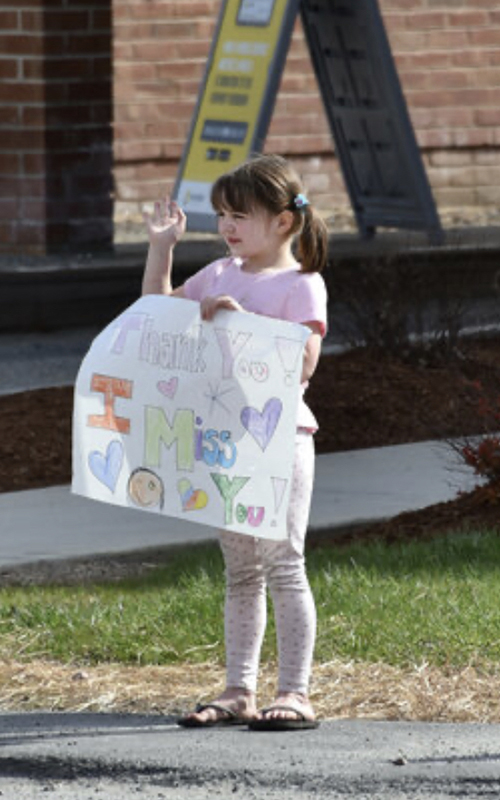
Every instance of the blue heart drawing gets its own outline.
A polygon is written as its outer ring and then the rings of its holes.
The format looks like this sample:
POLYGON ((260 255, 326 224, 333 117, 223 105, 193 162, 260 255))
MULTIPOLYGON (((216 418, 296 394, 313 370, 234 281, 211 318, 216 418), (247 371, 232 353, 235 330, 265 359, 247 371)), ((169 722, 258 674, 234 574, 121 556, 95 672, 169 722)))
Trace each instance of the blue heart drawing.
POLYGON ((105 454, 98 451, 92 451, 88 458, 89 467, 94 476, 112 492, 115 491, 116 486, 123 462, 123 444, 118 440, 114 440, 109 443, 105 454))
POLYGON ((282 402, 277 398, 270 398, 266 403, 262 412, 260 412, 256 409, 248 406, 242 409, 240 417, 242 423, 245 428, 252 436, 263 452, 266 449, 273 436, 282 412, 282 402))

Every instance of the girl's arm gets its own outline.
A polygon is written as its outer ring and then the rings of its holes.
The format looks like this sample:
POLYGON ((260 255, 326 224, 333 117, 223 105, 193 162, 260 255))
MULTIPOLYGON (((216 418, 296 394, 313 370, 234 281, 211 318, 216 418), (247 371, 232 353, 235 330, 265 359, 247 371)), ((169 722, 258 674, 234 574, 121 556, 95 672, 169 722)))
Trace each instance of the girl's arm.
POLYGON ((155 203, 153 214, 144 212, 143 216, 147 229, 150 244, 142 284, 142 294, 162 294, 183 297, 183 286, 173 290, 171 279, 174 247, 185 231, 186 223, 185 214, 175 201, 171 201, 168 197, 164 201, 155 203))
POLYGON ((301 383, 304 383, 310 380, 316 369, 320 356, 322 340, 320 324, 315 322, 305 323, 311 330, 311 334, 306 343, 304 350, 303 365, 301 383))

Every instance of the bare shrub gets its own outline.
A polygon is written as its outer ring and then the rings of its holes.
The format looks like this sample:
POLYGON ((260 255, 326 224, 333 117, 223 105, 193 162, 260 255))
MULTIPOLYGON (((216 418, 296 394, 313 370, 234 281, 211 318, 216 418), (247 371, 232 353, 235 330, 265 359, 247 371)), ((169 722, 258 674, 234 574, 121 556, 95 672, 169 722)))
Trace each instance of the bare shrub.
POLYGON ((439 269, 437 263, 414 258, 409 254, 395 254, 361 262, 343 261, 335 262, 328 277, 329 291, 332 300, 331 323, 350 347, 364 345, 375 353, 392 356, 403 361, 431 365, 446 362, 458 355, 458 347, 466 301, 465 289, 457 284, 450 269, 439 269))
POLYGON ((466 465, 472 468, 474 472, 481 480, 481 486, 476 492, 478 501, 496 505, 500 503, 500 396, 492 400, 481 383, 477 382, 473 385, 477 394, 476 399, 477 415, 482 427, 482 433, 474 437, 461 437, 458 441, 448 442, 453 450, 466 465))

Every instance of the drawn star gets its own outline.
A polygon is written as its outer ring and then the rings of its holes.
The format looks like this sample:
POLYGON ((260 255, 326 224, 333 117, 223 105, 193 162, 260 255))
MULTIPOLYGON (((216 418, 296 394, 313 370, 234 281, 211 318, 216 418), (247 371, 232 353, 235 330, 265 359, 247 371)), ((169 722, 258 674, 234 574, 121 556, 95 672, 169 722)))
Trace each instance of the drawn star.
POLYGON ((234 387, 228 387, 224 390, 221 390, 221 384, 214 384, 208 383, 209 393, 205 392, 204 396, 210 400, 210 413, 212 415, 215 405, 219 405, 226 413, 230 414, 230 408, 220 399, 234 390, 234 387))

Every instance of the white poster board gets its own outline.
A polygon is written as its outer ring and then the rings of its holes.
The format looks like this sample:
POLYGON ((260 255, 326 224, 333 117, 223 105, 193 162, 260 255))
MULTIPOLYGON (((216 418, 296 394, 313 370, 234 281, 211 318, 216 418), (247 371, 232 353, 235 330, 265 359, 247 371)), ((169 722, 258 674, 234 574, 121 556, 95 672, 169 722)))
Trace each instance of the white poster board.
POLYGON ((285 539, 303 350, 310 331, 306 327, 248 313, 220 311, 212 322, 202 322, 197 302, 151 294, 138 300, 97 336, 83 361, 76 381, 73 426, 73 492, 97 500, 166 515, 264 538, 285 539))

